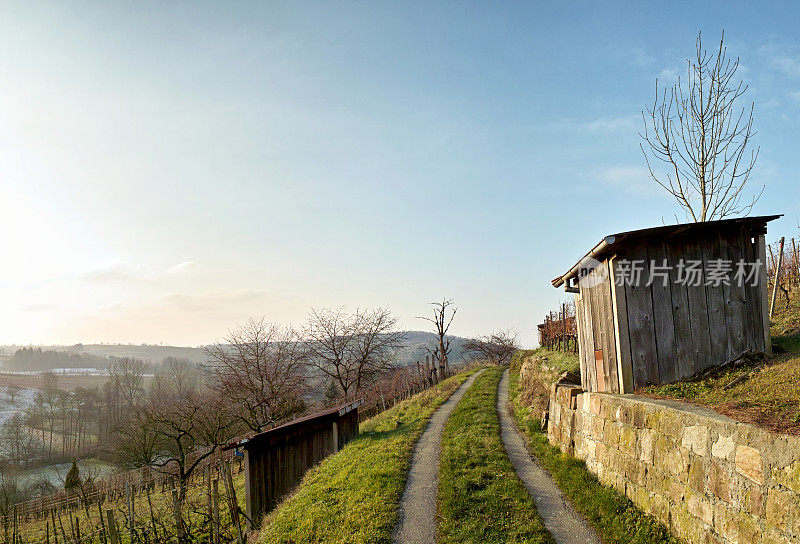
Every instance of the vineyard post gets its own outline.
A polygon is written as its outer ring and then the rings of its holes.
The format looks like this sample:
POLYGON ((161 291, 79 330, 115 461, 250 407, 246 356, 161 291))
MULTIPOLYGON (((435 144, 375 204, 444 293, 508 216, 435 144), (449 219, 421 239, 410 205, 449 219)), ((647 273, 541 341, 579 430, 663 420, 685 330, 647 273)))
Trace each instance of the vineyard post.
POLYGON ((109 508, 106 512, 107 516, 107 520, 108 532, 110 539, 111 544, 120 544, 120 542, 114 517, 114 513, 112 508, 109 508))
POLYGON ((213 511, 212 509, 213 517, 212 516, 213 523, 213 544, 220 544, 220 530, 219 507, 219 501, 218 478, 214 478, 212 483, 213 503, 212 501, 213 511))
POLYGON ((77 539, 78 544, 80 544, 82 539, 81 537, 80 526, 80 522, 79 517, 76 516, 75 521, 75 528, 77 539))
POLYGON ((49 538, 50 532, 50 522, 48 521, 46 521, 46 544, 50 544, 50 536, 49 538))
POLYGON ((126 481, 126 498, 128 514, 129 530, 130 540, 132 544, 134 540, 134 516, 132 503, 131 496, 131 490, 130 481, 126 481))
POLYGON ((73 519, 71 508, 69 508, 69 502, 68 504, 68 516, 70 529, 72 538, 74 539, 76 534, 73 519))
POLYGON ((65 544, 67 544, 68 540, 64 526, 61 514, 61 510, 59 509, 57 516, 63 539, 65 544))
POLYGON ((145 490, 149 508, 151 523, 153 531, 153 535, 154 541, 158 541, 158 534, 155 519, 152 503, 150 486, 146 486, 145 490))
POLYGON ((777 263, 776 262, 773 290, 770 307, 769 315, 770 319, 773 315, 775 303, 777 295, 779 281, 780 275, 780 270, 782 263, 785 237, 781 237, 779 247, 777 263))
POLYGON ((58 544, 58 535, 57 526, 55 520, 55 510, 51 508, 50 515, 51 513, 51 518, 53 530, 53 533, 55 544, 58 544))
POLYGON ((13 524, 12 543, 15 544, 17 543, 17 532, 18 528, 17 513, 17 505, 14 505, 13 512, 13 524))
POLYGON ((244 544, 244 540, 239 516, 238 503, 234 487, 229 463, 224 462, 222 464, 225 480, 226 489, 228 497, 228 504, 232 520, 237 531, 237 540, 238 544, 244 544))
POLYGON ((172 489, 173 511, 175 519, 176 526, 177 540, 180 543, 184 542, 184 535, 183 526, 177 489, 172 489))
POLYGON ((207 502, 209 525, 209 534, 213 534, 213 499, 211 491, 212 491, 212 482, 211 484, 212 476, 211 467, 209 464, 206 468, 206 488, 207 502))
MULTIPOLYGON (((100 532, 103 536, 103 542, 106 543, 108 542, 108 531, 106 531, 106 525, 103 519, 103 508, 100 503, 102 502, 97 500, 97 511, 100 515, 100 532)), ((53 535, 55 535, 56 529, 55 524, 55 520, 53 523, 53 535)), ((55 543, 58 544, 58 542, 55 543)))

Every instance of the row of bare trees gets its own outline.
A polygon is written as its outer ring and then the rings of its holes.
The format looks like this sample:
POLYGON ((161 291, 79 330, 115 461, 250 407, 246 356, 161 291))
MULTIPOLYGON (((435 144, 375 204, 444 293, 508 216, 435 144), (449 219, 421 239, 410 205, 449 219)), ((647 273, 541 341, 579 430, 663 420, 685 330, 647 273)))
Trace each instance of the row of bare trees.
MULTIPOLYGON (((404 332, 398 329, 398 320, 387 308, 349 310, 345 308, 312 310, 302 327, 286 326, 254 318, 232 329, 222 341, 206 348, 207 362, 201 366, 184 359, 169 358, 153 371, 148 363, 135 359, 119 359, 109 367, 109 379, 102 390, 89 391, 93 399, 86 407, 78 402, 83 392, 62 392, 53 376, 41 392, 42 416, 35 409, 19 426, 33 431, 42 445, 63 440, 84 444, 83 449, 64 449, 62 453, 78 456, 88 451, 102 450, 112 455, 121 466, 129 468, 149 467, 177 478, 180 504, 185 500, 187 484, 200 466, 223 446, 242 434, 257 432, 328 403, 353 400, 370 391, 379 395, 413 392, 412 382, 420 385, 421 369, 397 367, 398 353, 404 346, 404 332), (55 398, 73 399, 77 404, 60 407, 55 398), (66 413, 64 422, 54 420, 66 413)), ((449 375, 453 344, 450 329, 457 311, 452 300, 444 299, 431 305, 431 317, 421 317, 432 323, 436 338, 427 348, 433 374, 439 378, 449 375)), ((464 348, 471 358, 506 364, 518 344, 513 331, 501 331, 467 341, 464 348)), ((18 459, 23 457, 29 445, 19 440, 14 451, 18 459)))

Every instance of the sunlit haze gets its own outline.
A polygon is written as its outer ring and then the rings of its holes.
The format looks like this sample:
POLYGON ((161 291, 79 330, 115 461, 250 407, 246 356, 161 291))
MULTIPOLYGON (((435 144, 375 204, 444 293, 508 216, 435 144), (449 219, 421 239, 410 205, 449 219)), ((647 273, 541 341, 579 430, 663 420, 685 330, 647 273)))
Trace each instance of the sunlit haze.
POLYGON ((740 76, 751 86, 745 99, 755 101, 755 142, 762 150, 751 183, 767 187, 753 214, 786 214, 771 224, 768 239, 798 234, 800 156, 796 136, 800 120, 800 44, 797 5, 729 8, 720 13, 712 3, 647 5, 532 3, 218 3, 16 2, 0 6, 0 228, 3 232, 0 267, 0 344, 62 344, 108 342, 202 345, 221 339, 229 328, 253 315, 284 323, 301 323, 311 307, 389 307, 407 329, 426 329, 427 303, 448 296, 459 308, 451 333, 468 337, 504 327, 518 330, 523 346, 536 344, 535 325, 567 295, 549 284, 606 234, 674 222, 677 204, 649 180, 639 146, 642 107, 652 102, 655 78, 672 83, 693 51, 699 23, 712 44, 724 29, 730 53, 741 58, 740 76))

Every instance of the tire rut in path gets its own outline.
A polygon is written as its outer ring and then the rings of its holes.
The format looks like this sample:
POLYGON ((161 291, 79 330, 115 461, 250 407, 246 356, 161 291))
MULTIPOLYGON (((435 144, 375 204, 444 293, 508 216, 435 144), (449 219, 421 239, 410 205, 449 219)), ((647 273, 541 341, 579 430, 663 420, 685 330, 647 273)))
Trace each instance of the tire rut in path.
POLYGON ((502 440, 513 466, 532 497, 546 526, 558 544, 601 544, 600 540, 582 517, 572 508, 547 472, 531 458, 526 448, 525 443, 508 411, 509 393, 508 389, 509 373, 508 368, 504 373, 498 387, 497 409, 499 414, 502 440))
POLYGON ((408 479, 400 505, 400 520, 393 541, 398 544, 434 544, 436 535, 436 501, 441 443, 444 426, 452 411, 478 376, 483 373, 483 369, 466 380, 432 416, 428 425, 415 447, 408 479))

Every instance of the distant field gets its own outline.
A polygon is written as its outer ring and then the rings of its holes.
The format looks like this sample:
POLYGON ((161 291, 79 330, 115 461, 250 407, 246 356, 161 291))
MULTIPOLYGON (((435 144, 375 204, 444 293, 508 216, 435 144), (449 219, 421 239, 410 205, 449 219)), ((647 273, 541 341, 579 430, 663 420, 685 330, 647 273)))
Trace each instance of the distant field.
MULTIPOLYGON (((106 375, 78 374, 58 374, 58 385, 61 390, 73 391, 80 387, 89 389, 92 388, 102 388, 103 384, 110 378, 106 375)), ((43 378, 42 374, 26 374, 8 373, 0 372, 0 387, 16 386, 23 389, 38 389, 42 387, 43 383, 43 378)))

